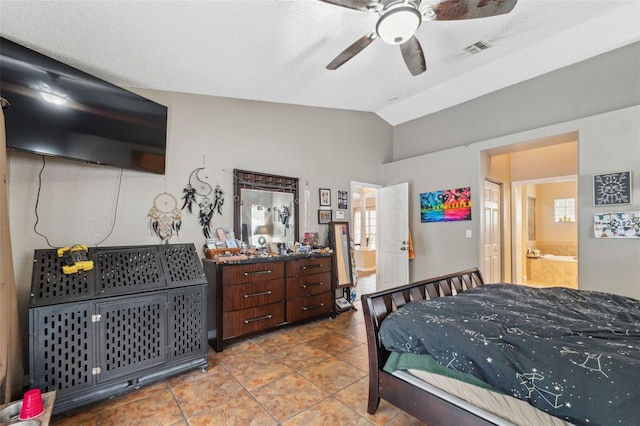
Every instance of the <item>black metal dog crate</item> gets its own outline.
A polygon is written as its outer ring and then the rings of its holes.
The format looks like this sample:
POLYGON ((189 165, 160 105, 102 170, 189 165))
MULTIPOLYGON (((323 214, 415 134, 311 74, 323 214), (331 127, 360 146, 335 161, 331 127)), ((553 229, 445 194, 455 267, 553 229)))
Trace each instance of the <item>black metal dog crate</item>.
POLYGON ((92 270, 66 274, 62 271, 63 262, 54 249, 35 250, 30 305, 30 388, 39 388, 42 392, 57 391, 54 414, 115 395, 193 368, 207 369, 207 283, 194 244, 172 245, 90 248, 87 257, 95 263, 92 270))

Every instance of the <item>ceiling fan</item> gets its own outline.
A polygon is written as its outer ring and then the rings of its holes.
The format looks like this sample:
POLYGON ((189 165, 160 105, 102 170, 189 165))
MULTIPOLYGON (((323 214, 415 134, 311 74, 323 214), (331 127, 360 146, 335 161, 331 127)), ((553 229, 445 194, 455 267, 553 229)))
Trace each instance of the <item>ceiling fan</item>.
POLYGON ((356 10, 377 13, 379 17, 374 30, 360 38, 342 52, 325 67, 329 70, 335 70, 359 53, 376 39, 380 38, 387 43, 399 46, 406 65, 412 75, 416 76, 426 71, 426 64, 424 54, 420 43, 415 34, 423 21, 463 20, 488 17, 510 13, 516 4, 518 0, 319 0, 326 3, 356 10))

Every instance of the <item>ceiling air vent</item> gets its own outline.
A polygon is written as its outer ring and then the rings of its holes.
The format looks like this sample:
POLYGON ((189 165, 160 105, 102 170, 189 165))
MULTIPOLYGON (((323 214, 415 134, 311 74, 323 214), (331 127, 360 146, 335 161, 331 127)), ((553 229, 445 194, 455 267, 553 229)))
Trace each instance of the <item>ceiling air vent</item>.
POLYGON ((488 43, 483 41, 479 41, 463 49, 464 50, 468 53, 471 54, 476 54, 483 50, 487 49, 492 46, 488 43))

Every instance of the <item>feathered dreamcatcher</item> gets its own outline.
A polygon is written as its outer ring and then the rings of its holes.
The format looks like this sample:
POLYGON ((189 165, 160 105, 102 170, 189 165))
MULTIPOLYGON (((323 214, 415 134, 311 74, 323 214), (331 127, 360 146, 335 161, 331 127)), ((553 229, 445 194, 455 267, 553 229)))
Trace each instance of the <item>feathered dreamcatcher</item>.
POLYGON ((153 205, 148 214, 150 221, 151 231, 160 238, 163 242, 168 243, 168 240, 172 237, 174 232, 178 235, 181 225, 181 212, 178 208, 178 203, 175 197, 167 192, 164 192, 157 195, 154 199, 153 205))
POLYGON ((222 214, 222 207, 224 203, 224 193, 218 184, 214 189, 206 182, 200 178, 199 173, 205 168, 198 168, 190 173, 189 182, 183 190, 183 198, 184 202, 181 210, 187 209, 193 215, 194 204, 198 204, 199 210, 198 215, 199 223, 202 229, 205 238, 211 238, 211 221, 214 213, 222 214), (213 200, 209 197, 213 194, 213 200))

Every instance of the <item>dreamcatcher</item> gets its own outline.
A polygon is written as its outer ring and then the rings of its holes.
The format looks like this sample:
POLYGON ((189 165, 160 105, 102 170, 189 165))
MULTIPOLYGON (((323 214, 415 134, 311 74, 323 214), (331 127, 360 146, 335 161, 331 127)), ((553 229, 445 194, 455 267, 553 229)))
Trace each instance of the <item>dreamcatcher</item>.
POLYGON ((218 184, 214 189, 206 182, 200 178, 199 173, 205 168, 198 168, 191 172, 188 183, 183 190, 183 198, 184 202, 181 210, 187 209, 193 215, 194 203, 199 206, 198 219, 204 235, 207 239, 211 237, 211 221, 214 213, 222 214, 222 208, 224 201, 224 193, 218 184), (213 200, 209 197, 213 194, 213 200))
POLYGON ((181 225, 181 213, 178 208, 178 203, 175 197, 167 192, 164 192, 157 195, 154 199, 153 205, 149 212, 151 231, 161 239, 161 241, 166 242, 172 237, 174 232, 178 235, 181 225))

